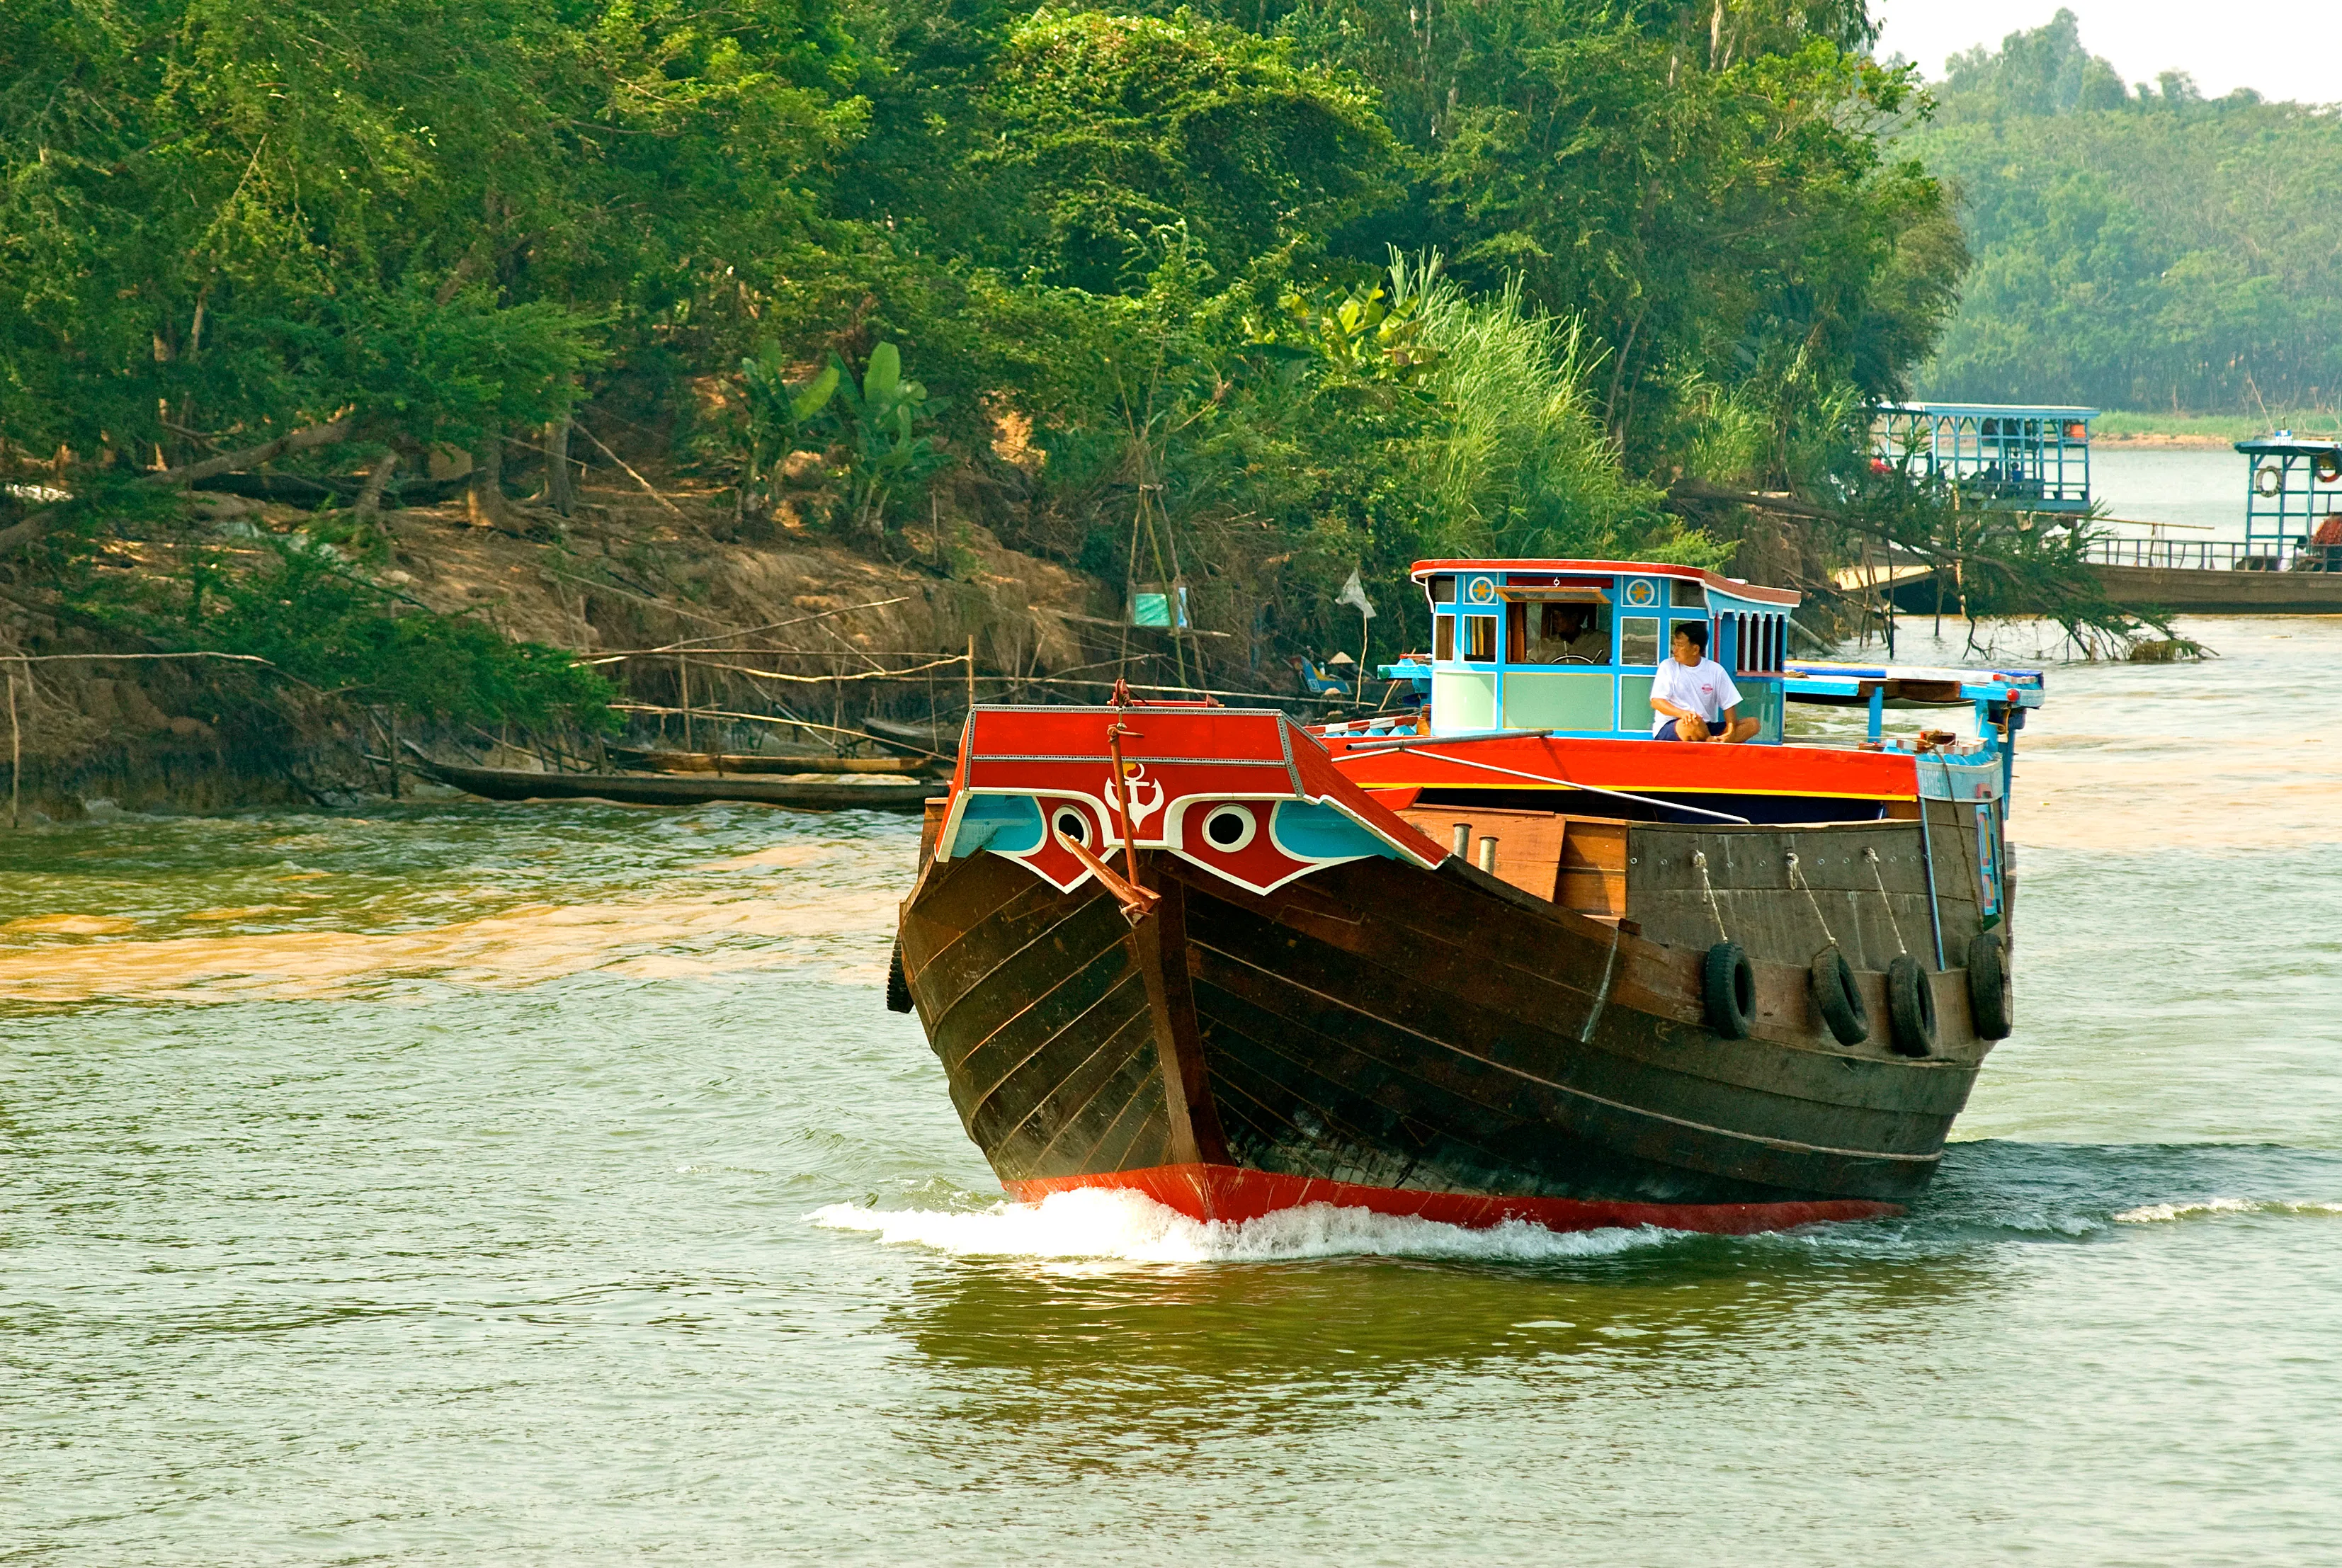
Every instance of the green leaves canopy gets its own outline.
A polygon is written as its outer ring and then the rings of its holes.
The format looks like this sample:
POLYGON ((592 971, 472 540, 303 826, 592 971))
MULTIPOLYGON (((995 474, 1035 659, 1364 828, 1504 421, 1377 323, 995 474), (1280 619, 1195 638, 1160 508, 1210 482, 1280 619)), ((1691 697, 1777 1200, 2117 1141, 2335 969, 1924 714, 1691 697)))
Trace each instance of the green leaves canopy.
POLYGON ((672 312, 714 273, 760 265, 812 212, 806 176, 859 122, 860 104, 840 91, 846 37, 820 0, 766 0, 722 13, 567 0, 370 0, 355 5, 248 0, 25 0, 0 10, 0 429, 21 452, 188 455, 195 431, 248 433, 314 422, 354 404, 377 427, 422 440, 473 437, 485 424, 544 418, 568 404, 606 326, 672 312))
POLYGON ((978 102, 987 119, 986 144, 971 151, 967 168, 979 178, 997 175, 1002 222, 986 250, 1021 257, 1047 281, 1109 294, 1139 283, 1161 251, 1157 231, 1184 230, 1192 258, 1226 277, 1240 274, 1256 257, 1332 232, 1395 195, 1393 144, 1364 82, 1297 64, 1292 48, 1182 12, 1169 20, 1043 9, 1008 32, 978 102))
POLYGON ((469 442, 613 388, 636 407, 663 402, 696 455, 750 494, 815 418, 837 417, 856 456, 855 514, 868 527, 926 469, 1019 452, 1000 524, 1017 542, 1117 573, 1137 494, 1195 534, 1199 572, 1227 574, 1226 614, 1460 537, 1661 547, 1660 486, 1680 475, 1785 484, 1844 458, 1853 401, 1897 390, 1933 345, 1965 259, 1942 188, 1880 135, 1917 110, 1910 73, 1872 63, 1862 0, 1491 0, 1456 8, 1381 0, 1029 13, 972 0, 21 0, 0 21, 0 433, 16 459, 175 463, 353 409, 379 439, 469 442), (1392 252, 1446 255, 1460 291, 1435 315, 1419 300, 1399 368, 1370 292, 1392 252), (1290 299, 1331 303, 1312 342, 1261 329, 1290 299), (808 380, 835 356, 840 380, 821 405, 808 380), (905 394, 896 351, 935 393, 905 394))
POLYGON ((2075 402, 2112 408, 2255 412, 2331 404, 2342 379, 2342 225, 2333 196, 2342 186, 2342 119, 2329 110, 2261 102, 2249 92, 2207 103, 2182 76, 2127 94, 2110 65, 2086 51, 2069 11, 2046 26, 1956 58, 1943 94, 1943 125, 1913 133, 1905 144, 1960 185, 1978 260, 1964 304, 1923 384, 1931 395, 1987 401, 2075 402))

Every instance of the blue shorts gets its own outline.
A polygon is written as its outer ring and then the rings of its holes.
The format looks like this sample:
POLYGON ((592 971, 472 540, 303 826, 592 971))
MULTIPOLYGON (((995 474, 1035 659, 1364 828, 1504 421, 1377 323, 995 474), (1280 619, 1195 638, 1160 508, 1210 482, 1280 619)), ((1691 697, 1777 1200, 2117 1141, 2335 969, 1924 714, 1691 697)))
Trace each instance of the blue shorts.
MULTIPOLYGON (((1654 733, 1653 739, 1667 741, 1680 741, 1684 739, 1678 733, 1677 726, 1681 721, 1670 717, 1654 733)), ((1711 735, 1720 732, 1724 726, 1724 721, 1720 718, 1710 720, 1703 720, 1711 735)))

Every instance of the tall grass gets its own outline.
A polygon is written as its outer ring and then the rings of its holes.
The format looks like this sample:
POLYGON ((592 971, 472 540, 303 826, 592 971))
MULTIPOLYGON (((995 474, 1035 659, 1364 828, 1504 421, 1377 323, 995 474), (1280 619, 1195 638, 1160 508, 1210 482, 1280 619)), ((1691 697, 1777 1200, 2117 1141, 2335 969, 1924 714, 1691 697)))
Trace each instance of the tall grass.
POLYGON ((1515 556, 1592 556, 1665 544, 1681 554, 1686 542, 1658 510, 1659 491, 1627 479, 1588 386, 1600 356, 1590 351, 1581 321, 1526 310, 1516 279, 1496 295, 1472 299, 1436 273, 1435 260, 1426 266, 1395 261, 1392 273, 1396 301, 1420 291, 1427 335, 1439 355, 1429 386, 1439 414, 1415 444, 1420 490, 1428 515, 1425 540, 1437 554, 1515 556))

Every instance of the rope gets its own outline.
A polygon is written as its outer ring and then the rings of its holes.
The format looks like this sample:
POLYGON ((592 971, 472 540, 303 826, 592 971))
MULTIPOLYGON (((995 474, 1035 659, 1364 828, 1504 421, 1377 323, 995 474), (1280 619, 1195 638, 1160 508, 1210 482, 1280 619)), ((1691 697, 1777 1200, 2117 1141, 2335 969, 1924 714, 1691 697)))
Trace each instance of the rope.
POLYGON ((1876 884, 1897 943, 1898 954, 1907 955, 1907 947, 1904 942, 1891 901, 1884 887, 1878 854, 1874 847, 1865 847, 1864 854, 1873 872, 1876 884))
POLYGON ((709 658, 703 655, 678 654, 671 656, 678 659, 692 658, 703 666, 749 674, 757 678, 800 684, 821 684, 904 677, 946 666, 957 666, 970 662, 966 654, 956 654, 897 670, 877 670, 830 675, 802 675, 766 670, 709 658))
POLYGON ((1828 946, 1835 947, 1838 944, 1823 914, 1813 889, 1802 874, 1799 855, 1793 850, 1787 854, 1787 870, 1792 885, 1804 891, 1813 913, 1825 935, 1828 946))
POLYGON ((1706 855, 1703 852, 1696 850, 1691 857, 1693 864, 1699 874, 1707 904, 1716 924, 1720 940, 1728 942, 1730 938, 1725 925, 1716 896, 1708 874, 1706 855))

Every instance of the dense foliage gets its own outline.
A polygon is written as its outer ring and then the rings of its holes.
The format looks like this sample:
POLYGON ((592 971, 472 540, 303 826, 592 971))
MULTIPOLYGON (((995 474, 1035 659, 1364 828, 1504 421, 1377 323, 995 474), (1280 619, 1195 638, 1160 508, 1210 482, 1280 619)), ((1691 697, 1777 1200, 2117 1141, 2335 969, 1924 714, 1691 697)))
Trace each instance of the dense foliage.
POLYGON ((1718 560, 1727 548, 1662 505, 1678 482, 1844 493, 1857 483, 1861 400, 1897 394, 1934 346, 1966 258, 1944 190, 1882 133, 1922 111, 1910 70, 1875 64, 1864 0, 1486 0, 1470 7, 1366 0, 1029 12, 964 0, 17 0, 0 12, 0 427, 19 467, 156 469, 338 421, 306 461, 347 474, 384 452, 515 440, 597 397, 663 404, 684 459, 739 487, 744 514, 764 505, 792 446, 824 448, 847 471, 834 524, 881 549, 933 472, 971 464, 1012 494, 1011 539, 1115 575, 1188 574, 1209 619, 1306 637, 1341 624, 1327 590, 1357 566, 1387 591, 1406 560, 1436 549, 1639 550, 1718 560))
POLYGON ((254 572, 231 571, 216 559, 197 562, 185 603, 143 619, 141 629, 158 641, 256 655, 318 692, 449 721, 575 726, 590 732, 617 727, 609 704, 617 694, 605 677, 558 649, 507 639, 481 620, 395 611, 380 592, 330 565, 315 549, 285 548, 254 572))
POLYGON ((62 604, 73 617, 121 641, 166 650, 204 650, 258 658, 309 694, 459 724, 544 725, 594 734, 618 727, 610 703, 619 694, 603 674, 560 649, 508 638, 485 620, 429 614, 352 570, 321 536, 339 531, 327 525, 279 539, 256 534, 235 547, 195 550, 183 573, 155 577, 134 575, 102 562, 93 567, 85 539, 53 538, 45 553, 62 604))
POLYGON ((1952 60, 1936 122, 1902 143, 1957 187, 1975 261, 1960 312, 1923 383, 1930 395, 1981 400, 2073 402, 2120 408, 2258 413, 2342 402, 2342 223, 2331 198, 2342 185, 2342 112, 2262 101, 2247 91, 2207 102, 2182 73, 2132 88, 2082 45, 2073 13, 2060 10, 2050 25, 1952 60))

